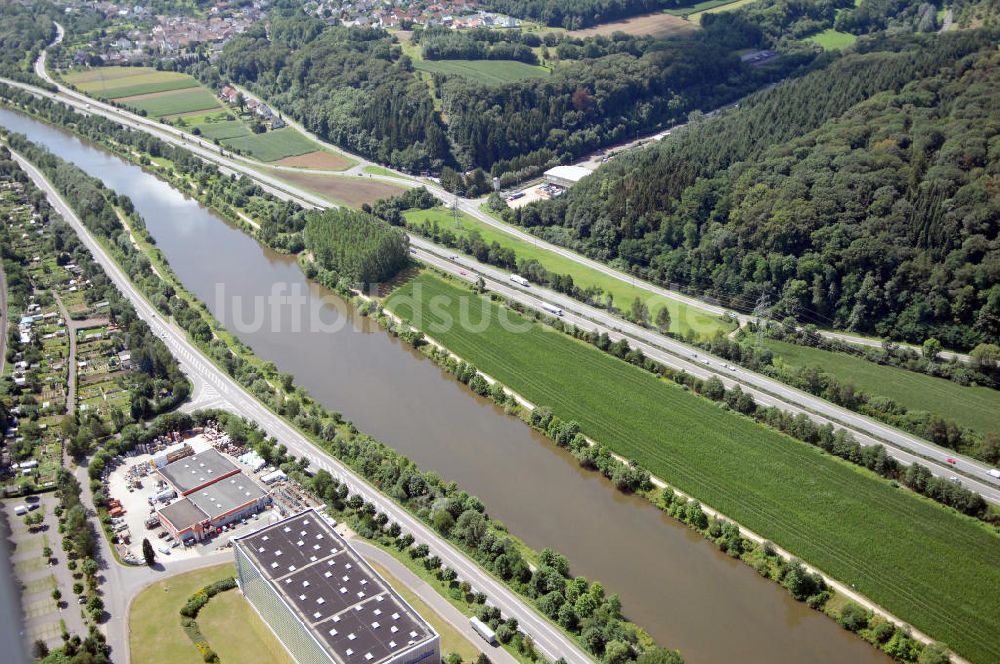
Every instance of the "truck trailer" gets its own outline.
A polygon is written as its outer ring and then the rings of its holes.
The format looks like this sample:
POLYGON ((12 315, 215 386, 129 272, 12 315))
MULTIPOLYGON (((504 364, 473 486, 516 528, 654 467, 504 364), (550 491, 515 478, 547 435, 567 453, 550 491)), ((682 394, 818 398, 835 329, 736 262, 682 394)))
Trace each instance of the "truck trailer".
POLYGON ((470 618, 470 624, 473 629, 488 643, 495 646, 497 643, 495 632, 486 624, 477 617, 474 616, 470 618))

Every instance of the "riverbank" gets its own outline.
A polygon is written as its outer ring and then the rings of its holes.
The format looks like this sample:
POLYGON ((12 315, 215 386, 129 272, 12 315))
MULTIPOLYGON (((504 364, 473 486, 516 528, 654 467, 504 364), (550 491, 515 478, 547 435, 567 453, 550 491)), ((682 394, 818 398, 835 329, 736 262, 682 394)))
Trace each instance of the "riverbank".
MULTIPOLYGON (((294 333, 284 310, 269 329, 240 332, 239 338, 300 382, 321 401, 344 409, 356 423, 417 461, 481 495, 492 511, 534 547, 552 546, 569 554, 575 572, 602 579, 623 594, 625 611, 642 623, 653 625, 675 645, 690 644, 689 661, 712 661, 741 654, 745 661, 863 661, 874 654, 864 645, 822 617, 795 603, 778 587, 759 578, 751 569, 729 564, 727 557, 638 499, 623 498, 610 484, 580 470, 574 458, 517 422, 504 417, 487 401, 470 399, 468 392, 427 362, 413 362, 415 355, 339 302, 325 302, 327 321, 341 320, 343 334, 294 333), (663 607, 662 595, 667 589, 690 598, 685 605, 663 607), (754 609, 726 612, 733 596, 754 609), (733 638, 716 638, 721 623, 733 638), (350 376, 350 380, 331 381, 331 376, 350 376), (609 538, 621 546, 606 547, 609 538), (510 478, 518 478, 512 492, 510 478), (592 523, 604 524, 598 532, 592 523)), ((227 229, 192 207, 181 208, 156 182, 146 182, 133 172, 121 172, 104 158, 95 160, 95 173, 128 190, 157 240, 156 245, 188 284, 214 305, 215 284, 225 284, 229 295, 251 301, 277 280, 311 300, 331 295, 305 281, 293 259, 268 252, 236 229, 227 229)), ((79 148, 67 143, 59 153, 78 153, 79 148)), ((264 377, 280 386, 276 372, 264 377)))

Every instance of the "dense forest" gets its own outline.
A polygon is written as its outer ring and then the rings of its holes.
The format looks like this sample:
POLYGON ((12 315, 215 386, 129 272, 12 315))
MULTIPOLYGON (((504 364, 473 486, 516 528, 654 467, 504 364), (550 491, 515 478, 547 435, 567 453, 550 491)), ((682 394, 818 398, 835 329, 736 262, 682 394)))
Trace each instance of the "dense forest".
POLYGON ((385 163, 392 163, 418 170, 448 161, 450 152, 443 125, 436 112, 426 84, 414 76, 408 59, 401 58, 399 47, 388 33, 374 29, 327 27, 318 19, 307 17, 298 10, 275 10, 270 20, 270 40, 265 25, 259 25, 228 42, 218 63, 223 76, 248 85, 271 101, 286 114, 298 119, 311 131, 339 145, 385 163))
POLYGON ((958 349, 1000 340, 1000 203, 995 191, 1000 165, 1000 67, 993 34, 979 31, 935 36, 880 37, 860 45, 862 53, 843 58, 832 67, 753 97, 737 111, 715 120, 698 122, 655 147, 627 156, 584 181, 563 198, 507 214, 524 226, 546 226, 537 233, 663 283, 676 283, 745 309, 763 293, 770 296, 774 315, 916 342, 932 337, 958 349))
MULTIPOLYGON (((322 137, 378 161, 410 170, 440 170, 445 164, 466 169, 481 167, 497 175, 572 159, 608 143, 627 139, 654 127, 683 120, 691 110, 722 105, 789 74, 816 56, 811 51, 787 56, 766 67, 751 67, 732 54, 732 48, 760 43, 760 32, 722 21, 687 42, 620 35, 583 40, 546 39, 560 61, 549 76, 492 86, 460 77, 434 77, 433 86, 443 112, 437 114, 428 84, 414 75, 411 61, 386 31, 330 26, 295 9, 273 11, 269 32, 262 26, 228 42, 217 64, 222 76, 249 86, 322 137)), ((527 62, 535 60, 530 45, 538 43, 538 37, 487 35, 486 31, 457 36, 430 30, 422 39, 433 57, 493 57, 500 54, 527 62)))
POLYGON ((317 264, 323 269, 337 273, 353 282, 370 284, 390 279, 408 262, 409 238, 403 231, 368 213, 344 209, 331 209, 309 215, 304 232, 306 248, 312 253, 317 264))
POLYGON ((55 29, 51 19, 44 10, 45 3, 39 3, 39 7, 11 2, 0 3, 0 75, 18 80, 29 82, 37 81, 31 75, 31 65, 40 50, 54 37, 55 29))

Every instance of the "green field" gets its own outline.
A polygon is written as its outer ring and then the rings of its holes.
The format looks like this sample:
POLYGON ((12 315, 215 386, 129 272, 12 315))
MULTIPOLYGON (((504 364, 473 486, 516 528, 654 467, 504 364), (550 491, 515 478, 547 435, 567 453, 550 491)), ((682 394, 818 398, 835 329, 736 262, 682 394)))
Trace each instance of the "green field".
POLYGON ((427 210, 411 210, 403 213, 409 222, 437 222, 442 230, 447 230, 457 235, 466 235, 475 229, 488 244, 496 240, 501 246, 513 249, 519 259, 536 259, 551 272, 572 275, 575 284, 583 288, 597 286, 613 296, 615 306, 626 311, 636 296, 644 299, 653 317, 661 307, 666 306, 671 316, 671 331, 682 335, 691 330, 700 335, 711 336, 717 331, 729 332, 736 326, 726 323, 716 316, 672 299, 653 294, 544 248, 506 233, 463 213, 460 227, 456 228, 451 211, 440 207, 427 210))
POLYGON ((856 35, 837 31, 832 28, 808 37, 808 40, 815 43, 826 50, 839 50, 845 48, 854 44, 857 39, 856 35))
POLYGON ((160 95, 133 99, 123 103, 129 106, 146 112, 148 116, 157 117, 197 111, 221 109, 221 105, 211 92, 201 87, 168 92, 160 95))
POLYGON ((318 145, 289 126, 281 129, 259 134, 250 134, 245 136, 228 139, 223 141, 228 146, 245 152, 254 158, 266 162, 317 151, 318 145))
POLYGON ((974 661, 1000 662, 1000 538, 986 527, 804 444, 721 409, 712 403, 549 328, 534 323, 527 332, 508 331, 496 322, 501 308, 427 273, 397 290, 387 302, 394 312, 416 322, 415 309, 420 311, 420 328, 461 356, 539 405, 550 406, 561 419, 579 421, 584 432, 625 457, 635 459, 647 469, 837 578, 974 661), (439 326, 445 316, 459 321, 462 309, 474 324, 489 315, 492 322, 483 332, 474 332, 457 325, 439 326))
POLYGON ((221 661, 243 664, 294 664, 295 660, 278 640, 238 589, 234 589, 215 595, 199 613, 197 622, 210 647, 218 654, 221 661))
POLYGON ((238 138, 247 136, 251 133, 241 121, 237 120, 195 124, 192 128, 197 127, 203 136, 209 139, 215 139, 224 140, 238 138))
POLYGON ((764 344, 787 364, 794 367, 815 366, 843 381, 852 383, 864 393, 888 397, 911 410, 932 412, 950 418, 981 433, 992 431, 1000 433, 1000 391, 982 387, 966 387, 949 380, 894 367, 880 365, 857 356, 814 348, 768 339, 764 344))
POLYGON ((535 77, 546 77, 550 72, 545 67, 507 60, 430 60, 414 59, 413 66, 417 70, 446 75, 454 75, 485 83, 500 84, 508 83, 535 77))
POLYGON ((374 165, 370 165, 363 167, 362 171, 369 174, 395 177, 400 177, 397 173, 385 167, 374 165))
POLYGON ((68 72, 62 77, 67 81, 86 93, 113 99, 129 96, 196 87, 200 84, 192 77, 183 73, 160 71, 143 67, 101 67, 93 69, 68 72))
MULTIPOLYGON (((221 565, 194 571, 155 582, 137 595, 132 602, 129 613, 129 644, 131 661, 153 664, 199 664, 203 661, 196 648, 181 627, 179 611, 191 595, 200 588, 236 572, 232 562, 221 565)), ((250 638, 249 634, 241 630, 240 638, 250 638)))

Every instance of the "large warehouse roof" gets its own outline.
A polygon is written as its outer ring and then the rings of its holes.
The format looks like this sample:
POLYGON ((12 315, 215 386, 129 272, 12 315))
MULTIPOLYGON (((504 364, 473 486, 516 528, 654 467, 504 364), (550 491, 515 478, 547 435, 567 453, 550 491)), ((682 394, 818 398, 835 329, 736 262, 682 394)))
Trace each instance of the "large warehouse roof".
POLYGON ((350 664, 378 664, 437 636, 430 627, 335 531, 317 511, 312 509, 234 540, 234 545, 250 559, 299 619, 338 661, 350 664))
POLYGON ((162 509, 160 513, 179 531, 184 531, 205 520, 215 519, 244 506, 257 501, 265 496, 266 492, 247 476, 241 473, 237 474, 202 488, 162 509))
POLYGON ((572 183, 578 182, 585 177, 592 174, 591 170, 579 166, 565 165, 561 165, 546 170, 544 174, 547 178, 565 181, 572 183))
POLYGON ((238 467, 219 452, 213 448, 188 457, 182 458, 159 469, 159 473, 181 494, 185 494, 229 476, 239 471, 238 467))
POLYGON ((210 518, 214 519, 265 496, 266 492, 247 476, 239 473, 201 489, 188 495, 187 499, 210 518))

